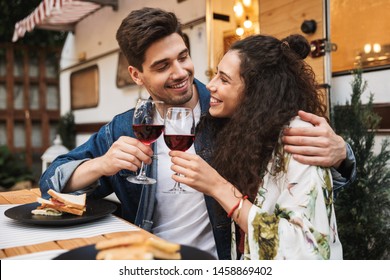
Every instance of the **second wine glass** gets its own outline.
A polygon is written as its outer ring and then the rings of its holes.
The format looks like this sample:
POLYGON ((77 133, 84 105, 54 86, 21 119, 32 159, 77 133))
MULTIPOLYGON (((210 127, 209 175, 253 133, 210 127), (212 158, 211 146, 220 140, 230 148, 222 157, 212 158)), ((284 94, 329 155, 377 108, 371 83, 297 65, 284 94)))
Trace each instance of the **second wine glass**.
MULTIPOLYGON (((139 99, 137 102, 134 113, 132 127, 135 135, 144 145, 149 145, 156 141, 159 136, 161 135, 164 128, 164 116, 165 110, 163 101, 154 101, 150 99, 139 99)), ((144 165, 143 161, 138 176, 130 176, 126 178, 130 182, 138 184, 152 184, 157 183, 155 179, 147 177, 145 171, 144 165)))
MULTIPOLYGON (((191 147, 195 138, 195 123, 193 110, 191 108, 181 107, 172 107, 167 109, 166 116, 165 114, 164 140, 167 146, 172 150, 177 150, 185 152, 191 147)), ((186 193, 190 193, 181 187, 179 182, 176 182, 173 188, 165 193, 179 194, 186 193)), ((180 175, 177 172, 176 175, 180 175)))

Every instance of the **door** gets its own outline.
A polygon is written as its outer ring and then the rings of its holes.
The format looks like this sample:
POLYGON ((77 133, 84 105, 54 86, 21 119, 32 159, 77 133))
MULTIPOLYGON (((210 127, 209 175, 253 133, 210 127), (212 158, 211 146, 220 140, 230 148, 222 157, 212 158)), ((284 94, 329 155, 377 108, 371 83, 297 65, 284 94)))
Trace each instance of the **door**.
MULTIPOLYGON (((292 34, 299 34, 304 35, 309 42, 317 41, 322 39, 329 38, 328 15, 329 5, 327 0, 259 0, 259 17, 260 33, 272 35, 280 39, 292 34), (306 34, 301 30, 301 25, 306 20, 314 20, 316 23, 316 29, 314 33, 306 34)), ((324 101, 327 105, 330 104, 329 99, 329 91, 331 75, 330 56, 330 52, 324 52, 324 54, 314 58, 309 55, 306 60, 312 67, 316 75, 318 83, 322 86, 324 95, 324 101)))
POLYGON ((0 45, 0 145, 6 145, 12 153, 21 153, 25 155, 27 165, 32 168, 35 177, 39 178, 41 171, 41 156, 48 147, 52 144, 57 132, 57 127, 60 116, 59 111, 59 85, 58 72, 60 49, 54 49, 34 47, 35 48, 14 44, 4 43, 0 45))
MULTIPOLYGON (((246 36, 253 34, 265 34, 272 35, 280 39, 292 34, 299 34, 304 35, 309 42, 316 43, 319 51, 325 46, 321 40, 329 38, 328 17, 328 0, 208 0, 207 3, 209 20, 208 31, 210 35, 208 50, 209 50, 208 62, 209 72, 209 79, 215 71, 216 66, 222 55, 233 41, 238 40, 246 36), (315 21, 316 27, 315 32, 307 34, 301 30, 301 25, 305 21, 315 21), (252 22, 251 28, 243 28, 243 35, 238 35, 237 31, 239 27, 245 27, 245 20, 249 18, 252 22)), ((329 91, 331 75, 330 56, 329 52, 321 51, 320 55, 314 58, 310 54, 306 60, 312 67, 316 74, 317 80, 323 90, 324 104, 330 104, 329 95, 329 91)))

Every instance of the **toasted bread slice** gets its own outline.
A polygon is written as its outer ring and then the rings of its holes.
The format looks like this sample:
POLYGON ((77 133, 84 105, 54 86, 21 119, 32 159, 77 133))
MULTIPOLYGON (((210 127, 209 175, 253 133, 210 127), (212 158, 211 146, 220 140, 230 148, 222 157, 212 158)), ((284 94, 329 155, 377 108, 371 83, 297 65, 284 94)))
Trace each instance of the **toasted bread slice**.
POLYGON ((151 238, 150 237, 147 241, 147 244, 151 247, 155 248, 166 253, 171 254, 175 253, 180 250, 180 246, 179 244, 170 242, 163 240, 151 238))
POLYGON ((153 254, 147 250, 149 249, 144 245, 131 245, 133 246, 128 246, 116 247, 99 251, 96 257, 97 260, 146 260, 153 259, 153 254))
POLYGON ((59 193, 51 189, 47 193, 53 198, 60 202, 64 203, 66 206, 82 210, 85 208, 86 202, 86 194, 77 195, 71 194, 59 193))
POLYGON ((152 253, 155 259, 168 260, 180 260, 181 258, 181 254, 180 252, 176 252, 168 253, 157 248, 149 246, 148 248, 148 252, 152 253))
POLYGON ((139 232, 133 232, 129 235, 100 241, 96 243, 95 247, 98 251, 96 259, 108 259, 112 260, 117 259, 127 259, 131 260, 138 259, 156 259, 177 260, 181 259, 180 246, 179 244, 173 243, 160 239, 151 238, 141 231, 139 232))
POLYGON ((98 250, 104 250, 110 248, 118 247, 122 246, 137 245, 144 244, 147 238, 145 235, 139 232, 135 232, 130 235, 106 240, 98 241, 100 242, 96 243, 95 248, 98 250))
POLYGON ((76 208, 70 207, 66 205, 62 205, 56 204, 49 200, 48 200, 38 197, 37 200, 42 205, 38 208, 42 209, 47 208, 51 208, 59 211, 68 213, 80 216, 83 215, 84 211, 84 209, 81 210, 76 208))

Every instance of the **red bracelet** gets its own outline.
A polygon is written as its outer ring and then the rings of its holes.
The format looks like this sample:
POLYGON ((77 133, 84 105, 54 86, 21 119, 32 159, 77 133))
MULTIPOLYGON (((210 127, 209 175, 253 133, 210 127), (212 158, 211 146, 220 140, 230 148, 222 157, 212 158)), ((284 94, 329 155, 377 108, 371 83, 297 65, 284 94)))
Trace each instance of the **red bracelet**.
POLYGON ((239 206, 241 202, 242 201, 248 198, 248 196, 246 195, 244 196, 238 201, 236 205, 235 204, 229 212, 227 216, 229 218, 231 218, 234 212, 239 206))
POLYGON ((240 214, 243 204, 243 203, 248 197, 249 196, 244 196, 240 201, 239 208, 238 206, 237 211, 236 220, 240 219, 239 218, 240 214))

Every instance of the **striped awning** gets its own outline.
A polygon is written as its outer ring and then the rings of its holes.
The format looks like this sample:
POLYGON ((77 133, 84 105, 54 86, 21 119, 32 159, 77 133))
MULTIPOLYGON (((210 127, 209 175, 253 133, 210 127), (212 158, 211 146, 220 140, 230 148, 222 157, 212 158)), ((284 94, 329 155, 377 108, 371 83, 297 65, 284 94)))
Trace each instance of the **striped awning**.
POLYGON ((115 11, 117 8, 117 0, 61 0, 43 0, 32 13, 25 18, 15 24, 15 28, 12 40, 14 42, 25 35, 26 31, 30 32, 35 28, 62 31, 73 31, 76 24, 81 20, 90 14, 107 5, 112 6, 115 11))

